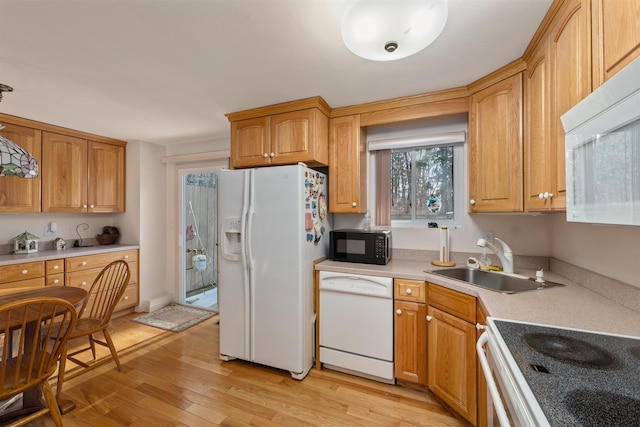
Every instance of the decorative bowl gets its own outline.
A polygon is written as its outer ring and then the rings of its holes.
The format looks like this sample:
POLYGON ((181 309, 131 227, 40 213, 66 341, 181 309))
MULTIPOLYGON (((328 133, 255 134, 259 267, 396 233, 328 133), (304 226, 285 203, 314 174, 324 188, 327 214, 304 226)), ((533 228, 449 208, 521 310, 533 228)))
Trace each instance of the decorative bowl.
POLYGON ((120 237, 119 234, 114 235, 112 234, 97 234, 96 237, 97 242, 102 245, 107 245, 116 243, 117 239, 120 237))

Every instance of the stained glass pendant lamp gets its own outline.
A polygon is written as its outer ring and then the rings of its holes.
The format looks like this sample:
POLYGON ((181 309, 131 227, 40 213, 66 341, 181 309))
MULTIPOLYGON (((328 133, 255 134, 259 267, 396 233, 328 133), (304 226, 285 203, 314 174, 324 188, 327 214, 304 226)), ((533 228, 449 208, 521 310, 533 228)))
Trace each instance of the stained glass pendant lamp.
MULTIPOLYGON (((0 177, 9 176, 15 176, 23 178, 33 178, 38 176, 38 167, 37 162, 33 156, 27 151, 12 141, 0 135, 0 177)), ((10 92, 14 89, 4 84, 0 84, 0 100, 1 102, 3 92, 10 92)), ((0 131, 6 126, 0 125, 0 131)))

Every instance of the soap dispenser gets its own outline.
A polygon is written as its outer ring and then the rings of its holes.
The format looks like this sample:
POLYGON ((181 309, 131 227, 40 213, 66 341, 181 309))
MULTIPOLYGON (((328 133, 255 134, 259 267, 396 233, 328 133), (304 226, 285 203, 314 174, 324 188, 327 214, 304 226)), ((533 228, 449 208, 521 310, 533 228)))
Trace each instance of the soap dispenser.
POLYGON ((483 248, 483 252, 481 257, 479 258, 478 263, 481 270, 488 270, 488 268, 491 263, 491 261, 486 252, 486 248, 483 248))

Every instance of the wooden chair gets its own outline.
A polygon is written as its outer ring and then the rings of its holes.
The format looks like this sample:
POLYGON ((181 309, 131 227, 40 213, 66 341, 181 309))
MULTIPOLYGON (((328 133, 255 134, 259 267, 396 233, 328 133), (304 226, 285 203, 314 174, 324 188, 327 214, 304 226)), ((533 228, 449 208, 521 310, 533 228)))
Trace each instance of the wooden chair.
POLYGON ((64 349, 60 363, 56 395, 60 398, 65 373, 66 359, 70 360, 84 368, 89 368, 90 365, 74 357, 81 353, 91 350, 94 362, 96 358, 95 343, 109 348, 111 355, 116 363, 118 370, 121 370, 121 365, 114 345, 108 330, 111 323, 111 317, 116 306, 121 299, 129 282, 130 272, 128 265, 125 261, 119 260, 108 264, 98 275, 89 290, 87 299, 79 311, 78 318, 70 337, 69 341, 82 337, 88 337, 89 346, 68 353, 68 344, 64 349), (101 331, 106 341, 97 340, 93 335, 101 331))
POLYGON ((72 304, 60 298, 45 298, 41 297, 21 300, 0 306, 0 333, 4 334, 0 364, 0 401, 5 401, 23 393, 23 409, 3 414, 0 421, 11 420, 11 426, 21 426, 49 413, 58 427, 63 425, 61 414, 56 399, 47 379, 55 373, 58 361, 76 324, 77 314, 72 304), (50 346, 44 347, 39 337, 45 337, 50 346), (62 327, 54 326, 54 319, 58 320, 62 319, 62 327), (44 398, 44 406, 39 403, 44 398))

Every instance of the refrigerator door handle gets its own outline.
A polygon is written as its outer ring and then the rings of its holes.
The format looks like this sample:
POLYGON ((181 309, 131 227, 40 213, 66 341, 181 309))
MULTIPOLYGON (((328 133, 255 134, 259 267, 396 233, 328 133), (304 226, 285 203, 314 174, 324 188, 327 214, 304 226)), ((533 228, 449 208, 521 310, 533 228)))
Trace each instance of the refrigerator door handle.
POLYGON ((254 314, 255 306, 255 273, 252 243, 253 227, 253 219, 255 212, 255 169, 249 170, 249 195, 247 219, 246 238, 247 249, 248 279, 249 299, 250 315, 247 324, 251 325, 247 338, 250 339, 250 361, 255 360, 255 318, 254 314))
POLYGON ((248 223, 251 197, 250 193, 251 189, 251 174, 252 170, 244 171, 243 188, 243 198, 241 224, 242 235, 241 244, 243 275, 244 322, 245 330, 243 335, 245 343, 244 348, 244 358, 250 360, 249 357, 252 353, 251 348, 251 331, 252 327, 250 323, 251 319, 252 306, 250 304, 251 292, 249 255, 250 257, 250 240, 248 234, 248 223))

